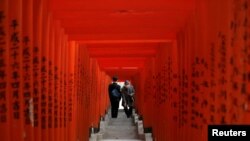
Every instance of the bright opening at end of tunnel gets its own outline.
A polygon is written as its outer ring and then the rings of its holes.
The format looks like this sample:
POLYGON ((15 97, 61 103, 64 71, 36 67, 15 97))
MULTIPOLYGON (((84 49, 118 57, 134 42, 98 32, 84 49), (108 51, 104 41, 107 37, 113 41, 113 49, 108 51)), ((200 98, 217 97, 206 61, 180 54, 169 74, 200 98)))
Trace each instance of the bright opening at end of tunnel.
MULTIPOLYGON (((119 103, 119 109, 124 109, 124 107, 122 105, 122 98, 119 103)), ((119 85, 121 86, 121 89, 124 85, 124 81, 119 81, 118 84, 119 85)))

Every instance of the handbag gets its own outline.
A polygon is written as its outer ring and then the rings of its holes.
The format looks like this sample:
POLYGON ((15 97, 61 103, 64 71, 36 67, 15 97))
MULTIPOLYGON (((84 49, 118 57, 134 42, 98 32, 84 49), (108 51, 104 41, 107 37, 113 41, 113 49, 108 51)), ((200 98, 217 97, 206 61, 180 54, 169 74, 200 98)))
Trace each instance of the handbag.
POLYGON ((116 88, 114 89, 113 89, 111 93, 113 95, 111 96, 117 97, 117 98, 121 96, 121 94, 116 88))

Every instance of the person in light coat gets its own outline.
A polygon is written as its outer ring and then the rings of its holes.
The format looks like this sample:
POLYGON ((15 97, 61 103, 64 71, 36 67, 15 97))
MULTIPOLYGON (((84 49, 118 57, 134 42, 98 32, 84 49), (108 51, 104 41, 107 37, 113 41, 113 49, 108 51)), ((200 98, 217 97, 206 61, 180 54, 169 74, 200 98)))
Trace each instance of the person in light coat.
POLYGON ((121 90, 122 96, 122 106, 124 107, 124 111, 128 118, 130 118, 132 116, 132 112, 134 107, 134 96, 135 92, 134 88, 131 83, 127 80, 124 83, 124 85, 121 90))

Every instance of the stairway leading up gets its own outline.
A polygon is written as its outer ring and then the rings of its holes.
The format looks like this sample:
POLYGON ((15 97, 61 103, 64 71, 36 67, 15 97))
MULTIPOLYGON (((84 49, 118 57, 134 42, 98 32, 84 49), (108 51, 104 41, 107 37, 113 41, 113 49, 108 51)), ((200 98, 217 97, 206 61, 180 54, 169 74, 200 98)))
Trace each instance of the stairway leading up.
POLYGON ((121 108, 118 113, 118 117, 116 118, 111 118, 110 109, 109 111, 105 117, 104 119, 105 120, 100 122, 100 130, 98 133, 94 134, 91 135, 90 141, 145 141, 145 134, 139 130, 143 130, 143 126, 140 127, 138 121, 140 120, 135 119, 137 115, 134 113, 132 118, 127 118, 123 110, 121 108))

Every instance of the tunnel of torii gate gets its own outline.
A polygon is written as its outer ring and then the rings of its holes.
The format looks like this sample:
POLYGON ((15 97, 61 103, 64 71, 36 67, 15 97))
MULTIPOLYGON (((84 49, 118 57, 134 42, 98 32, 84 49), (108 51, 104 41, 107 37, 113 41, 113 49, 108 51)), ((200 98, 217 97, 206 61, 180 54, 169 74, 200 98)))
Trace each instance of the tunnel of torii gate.
POLYGON ((250 0, 244 0, 115 0, 0 0, 0 141, 87 141, 89 137, 89 127, 98 128, 100 119, 107 111, 110 105, 108 95, 107 87, 113 75, 117 75, 120 81, 127 79, 132 82, 136 90, 136 110, 143 118, 144 127, 152 128, 153 138, 158 141, 207 141, 207 124, 250 124, 250 29, 250 0))

